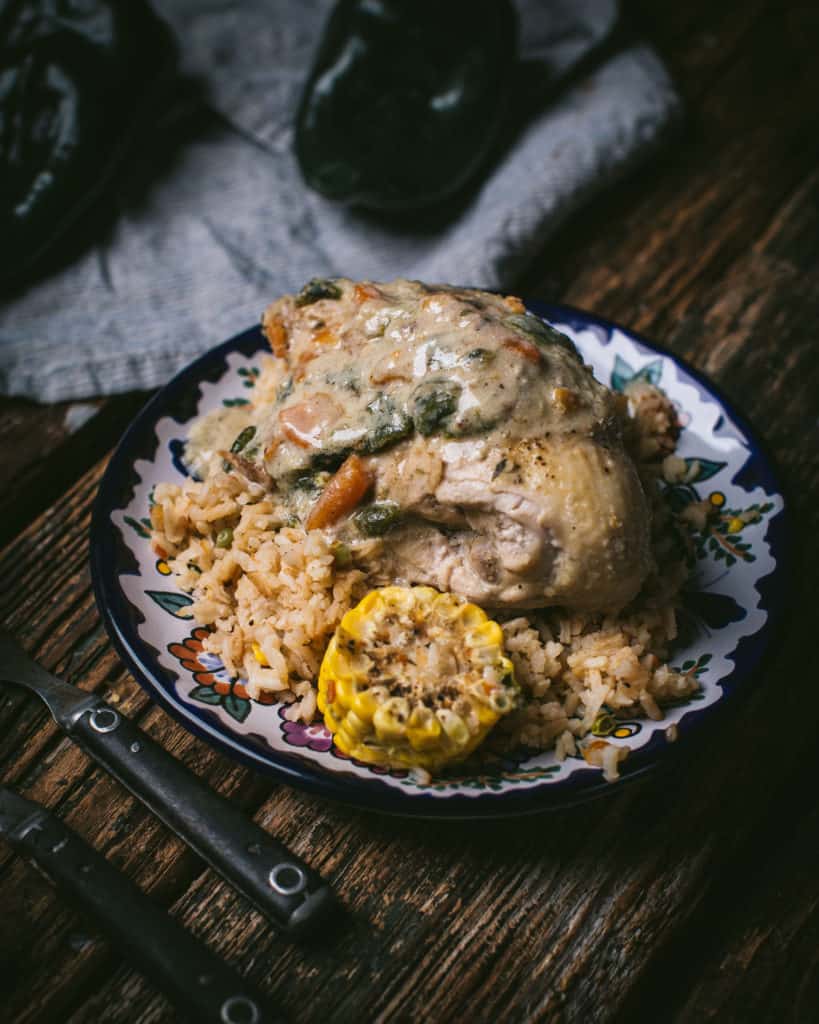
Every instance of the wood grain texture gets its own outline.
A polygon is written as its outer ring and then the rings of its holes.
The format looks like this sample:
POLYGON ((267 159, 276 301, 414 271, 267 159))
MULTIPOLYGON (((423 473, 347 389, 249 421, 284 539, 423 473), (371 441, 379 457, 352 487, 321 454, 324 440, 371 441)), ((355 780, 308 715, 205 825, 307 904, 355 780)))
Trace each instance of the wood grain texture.
POLYGON ((113 440, 119 437, 147 397, 144 393, 135 393, 112 400, 98 399, 89 402, 61 403, 45 406, 21 399, 4 399, 0 405, 0 479, 4 485, 0 489, 0 544, 6 544, 45 507, 58 499, 81 474, 109 451, 113 440))
MULTIPOLYGON (((689 120, 673 148, 576 218, 541 253, 524 291, 585 306, 646 332, 708 372, 763 431, 782 469, 797 528, 798 575, 787 643, 763 671, 756 691, 660 774, 637 781, 608 798, 554 815, 498 825, 404 822, 350 810, 270 783, 230 763, 176 726, 129 679, 110 648, 93 606, 86 562, 89 507, 102 466, 93 466, 0 556, 0 617, 45 664, 83 687, 107 694, 173 752, 245 808, 333 882, 346 911, 333 931, 306 947, 288 944, 119 787, 62 738, 35 699, 10 691, 0 693, 0 778, 51 807, 210 945, 279 1001, 292 1021, 475 1021, 819 1020, 819 879, 812 867, 819 822, 813 779, 819 764, 814 735, 813 678, 804 671, 803 636, 816 630, 817 531, 819 527, 819 69, 805 41, 811 15, 760 2, 715 5, 699 0, 672 12, 646 3, 641 13, 677 75, 689 105, 689 120)), ((10 1021, 130 1024, 174 1021, 171 1007, 57 899, 46 882, 0 846, 0 950, 5 1013, 10 1021)))

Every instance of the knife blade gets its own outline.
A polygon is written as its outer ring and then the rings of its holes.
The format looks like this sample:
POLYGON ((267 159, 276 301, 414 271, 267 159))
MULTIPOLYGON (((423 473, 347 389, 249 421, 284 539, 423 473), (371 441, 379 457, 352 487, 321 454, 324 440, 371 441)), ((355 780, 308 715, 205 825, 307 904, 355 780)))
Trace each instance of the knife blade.
POLYGON ((326 917, 335 904, 331 889, 321 876, 178 761, 144 731, 96 695, 86 693, 56 677, 34 661, 8 632, 0 629, 0 680, 20 685, 37 694, 45 702, 57 724, 94 759, 127 788, 204 859, 217 872, 247 897, 273 924, 291 935, 304 935, 326 917))
POLYGON ((0 834, 19 853, 31 860, 81 912, 88 915, 129 960, 193 1022, 205 1024, 272 1024, 279 1020, 261 998, 236 972, 151 901, 149 897, 55 815, 39 805, 0 784, 0 834))

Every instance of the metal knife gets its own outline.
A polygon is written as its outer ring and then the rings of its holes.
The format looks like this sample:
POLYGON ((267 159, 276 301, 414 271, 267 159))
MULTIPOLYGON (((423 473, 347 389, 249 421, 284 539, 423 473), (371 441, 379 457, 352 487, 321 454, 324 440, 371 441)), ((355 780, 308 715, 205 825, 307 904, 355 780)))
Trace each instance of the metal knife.
POLYGON ((261 998, 236 972, 151 901, 149 897, 52 813, 0 784, 0 833, 16 851, 33 861, 81 912, 93 918, 103 932, 159 990, 175 1003, 188 1020, 201 1024, 273 1024, 277 1020, 261 998))
POLYGON ((273 924, 293 935, 302 934, 314 927, 334 905, 332 891, 322 878, 226 799, 213 790, 138 727, 96 695, 86 693, 56 677, 35 662, 6 631, 0 629, 0 680, 25 686, 44 700, 57 724, 90 755, 198 853, 216 871, 247 897, 273 924))

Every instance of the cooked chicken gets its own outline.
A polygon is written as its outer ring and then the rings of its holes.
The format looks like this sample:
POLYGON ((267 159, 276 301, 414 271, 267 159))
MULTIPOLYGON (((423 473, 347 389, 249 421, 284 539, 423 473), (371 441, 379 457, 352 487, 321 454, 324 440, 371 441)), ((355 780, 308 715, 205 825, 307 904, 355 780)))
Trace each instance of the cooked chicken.
POLYGON ((268 417, 258 425, 256 441, 266 469, 280 491, 302 493, 294 505, 303 519, 305 478, 320 489, 343 462, 343 476, 333 486, 331 523, 324 502, 320 522, 341 536, 348 530, 387 534, 386 569, 395 580, 431 584, 487 606, 522 607, 553 605, 599 610, 622 607, 636 595, 649 569, 649 511, 638 476, 622 442, 623 400, 595 380, 568 339, 525 311, 519 300, 468 289, 429 286, 409 281, 358 284, 337 279, 311 282, 300 295, 279 300, 267 310, 262 321, 274 352, 286 362, 288 377, 268 417))
POLYGON ((418 499, 420 473, 407 492, 397 487, 385 492, 406 495, 401 507, 418 517, 392 533, 388 550, 394 575, 464 594, 474 601, 491 606, 538 607, 555 603, 576 608, 622 607, 637 593, 648 567, 647 506, 634 466, 620 448, 604 446, 587 437, 525 439, 500 450, 492 445, 479 452, 470 444, 448 445, 447 460, 439 469, 439 483, 430 475, 430 491, 418 499))

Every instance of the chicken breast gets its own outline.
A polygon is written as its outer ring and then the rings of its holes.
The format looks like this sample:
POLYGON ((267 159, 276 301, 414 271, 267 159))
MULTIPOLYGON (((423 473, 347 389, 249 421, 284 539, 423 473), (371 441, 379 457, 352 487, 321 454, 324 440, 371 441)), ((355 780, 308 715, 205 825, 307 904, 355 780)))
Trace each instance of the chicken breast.
POLYGON ((293 507, 305 518, 305 478, 319 490, 338 466, 354 452, 372 481, 365 508, 349 508, 329 528, 340 536, 352 529, 390 530, 384 547, 385 571, 395 581, 430 584, 486 606, 520 608, 553 605, 592 610, 620 609, 637 594, 650 567, 648 503, 622 438, 625 411, 622 399, 594 379, 569 340, 525 310, 520 300, 477 291, 403 281, 381 284, 336 280, 311 282, 300 294, 277 301, 266 312, 262 322, 274 352, 286 363, 287 375, 277 401, 258 428, 260 458, 278 490, 294 494, 293 507))

